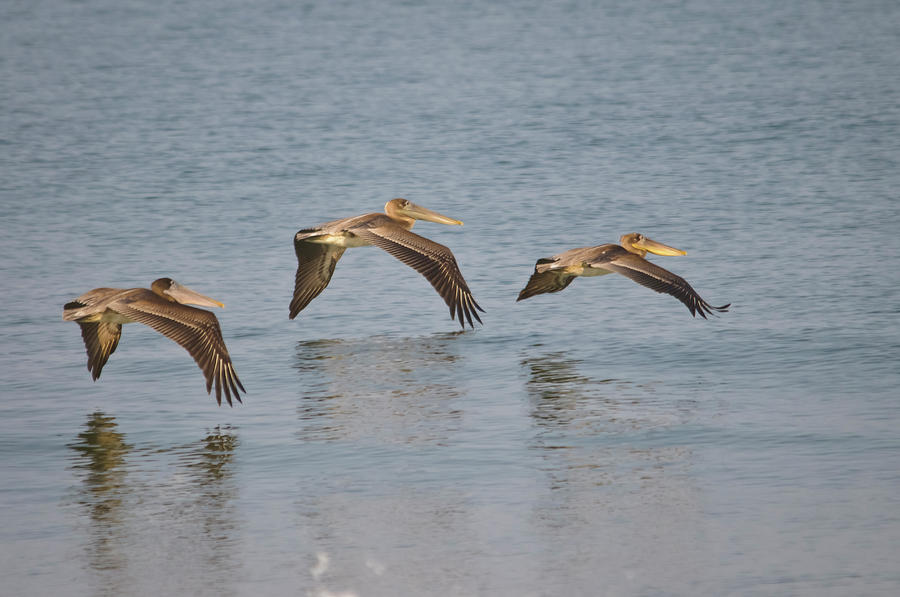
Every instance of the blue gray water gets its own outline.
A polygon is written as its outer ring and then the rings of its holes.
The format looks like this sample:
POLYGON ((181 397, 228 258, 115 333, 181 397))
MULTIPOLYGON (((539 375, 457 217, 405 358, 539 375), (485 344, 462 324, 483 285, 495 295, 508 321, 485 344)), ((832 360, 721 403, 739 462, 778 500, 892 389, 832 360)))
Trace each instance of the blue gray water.
POLYGON ((424 595, 896 595, 900 590, 900 206, 900 4, 891 1, 467 2, 46 1, 0 3, 0 582, 3 595, 424 595), (462 228, 419 223, 415 231, 451 247, 484 313, 484 326, 461 332, 424 278, 374 247, 347 251, 329 288, 293 322, 287 318, 295 265, 291 239, 297 228, 376 210, 398 195, 464 221, 462 228), (247 394, 243 405, 219 408, 205 392, 201 373, 181 348, 148 328, 130 324, 98 383, 91 380, 78 326, 61 321, 61 305, 91 288, 144 286, 167 275, 228 305, 216 313, 247 394), (732 311, 709 321, 693 319, 681 304, 617 276, 578 280, 564 292, 514 303, 536 260, 572 247, 612 242, 633 230, 687 251, 687 256, 654 259, 684 277, 712 304, 733 303, 732 311))

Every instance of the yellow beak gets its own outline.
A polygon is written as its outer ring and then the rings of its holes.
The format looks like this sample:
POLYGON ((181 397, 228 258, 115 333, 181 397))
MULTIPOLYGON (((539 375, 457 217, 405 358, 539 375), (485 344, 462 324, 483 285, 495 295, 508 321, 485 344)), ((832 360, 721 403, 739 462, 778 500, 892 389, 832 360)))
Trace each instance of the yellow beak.
POLYGON ((225 308, 224 304, 211 298, 201 294, 185 286, 173 282, 172 286, 164 292, 182 304, 190 304, 199 306, 216 307, 225 308))
POLYGON ((657 255, 666 256, 677 256, 686 255, 686 251, 680 250, 646 238, 644 238, 632 244, 636 247, 657 255))
POLYGON ((410 203, 406 208, 402 209, 402 213, 408 217, 415 219, 450 225, 463 225, 462 221, 450 218, 432 210, 410 203))

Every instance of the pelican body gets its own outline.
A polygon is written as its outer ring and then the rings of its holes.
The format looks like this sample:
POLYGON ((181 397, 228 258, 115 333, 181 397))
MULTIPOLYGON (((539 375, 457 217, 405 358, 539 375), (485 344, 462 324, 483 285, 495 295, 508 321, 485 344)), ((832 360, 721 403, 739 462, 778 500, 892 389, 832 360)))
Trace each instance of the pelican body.
POLYGON ((64 321, 75 321, 79 324, 88 355, 87 367, 95 381, 99 378, 103 367, 118 345, 122 324, 136 322, 145 324, 175 341, 189 352, 205 375, 207 392, 215 385, 217 403, 221 406, 221 397, 223 389, 228 404, 232 406, 232 396, 241 402, 238 390, 246 392, 235 372, 222 336, 217 318, 209 311, 192 307, 186 304, 214 307, 225 307, 222 303, 198 293, 168 278, 154 280, 150 289, 140 288, 125 289, 107 288, 95 288, 64 305, 63 316, 64 321))
POLYGON ((619 244, 605 244, 597 246, 572 249, 551 257, 539 259, 536 263, 534 272, 526 285, 518 295, 517 302, 539 294, 557 292, 566 288, 578 276, 598 276, 613 273, 621 274, 657 292, 670 294, 686 305, 693 316, 700 315, 705 318, 714 311, 727 312, 730 303, 719 307, 711 306, 682 278, 644 259, 648 252, 658 255, 670 256, 685 255, 686 252, 649 239, 638 233, 622 235, 619 244))
POLYGON ((462 225, 462 222, 417 205, 405 199, 397 198, 385 204, 384 213, 372 213, 333 221, 298 231, 293 239, 298 262, 294 291, 288 316, 292 319, 326 288, 330 281, 337 263, 347 248, 373 245, 384 250, 421 273, 432 285, 448 306, 452 319, 457 319, 463 328, 466 321, 474 329, 473 319, 482 323, 477 311, 484 311, 474 299, 460 271, 453 254, 447 247, 411 232, 416 219, 451 225, 462 225))

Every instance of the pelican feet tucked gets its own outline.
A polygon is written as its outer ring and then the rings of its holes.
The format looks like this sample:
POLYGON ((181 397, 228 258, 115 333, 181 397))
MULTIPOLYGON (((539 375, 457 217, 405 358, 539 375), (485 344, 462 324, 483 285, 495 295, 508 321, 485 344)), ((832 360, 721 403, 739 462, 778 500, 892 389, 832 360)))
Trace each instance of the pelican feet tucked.
POLYGON ((122 324, 134 322, 146 324, 184 347, 194 359, 205 375, 207 393, 215 385, 217 403, 221 406, 221 397, 223 389, 228 404, 232 406, 232 397, 241 402, 239 390, 246 393, 234 369, 223 339, 217 318, 209 311, 188 306, 186 304, 214 307, 225 307, 222 303, 200 294, 165 277, 154 281, 150 289, 138 288, 127 289, 95 288, 64 305, 63 316, 64 321, 76 321, 80 326, 88 357, 87 367, 95 381, 99 378, 103 367, 118 345, 122 324))
POLYGON ((432 285, 448 306, 452 319, 457 319, 463 328, 466 322, 474 329, 473 319, 481 323, 478 311, 485 312, 474 299, 460 271, 453 254, 447 247, 411 232, 416 219, 451 225, 463 225, 460 221, 442 215, 401 198, 388 201, 384 208, 385 214, 373 213, 337 220, 298 231, 293 239, 298 262, 293 296, 288 317, 292 319, 325 289, 332 277, 336 264, 347 248, 371 245, 381 248, 422 274, 432 285))
POLYGON ((562 291, 578 276, 597 276, 612 273, 619 273, 657 292, 670 294, 685 304, 693 316, 699 314, 705 318, 714 311, 726 312, 731 303, 719 307, 711 306, 682 278, 644 259, 647 252, 665 256, 685 255, 685 252, 651 240, 638 233, 622 235, 619 244, 607 244, 591 247, 572 249, 551 257, 539 259, 536 263, 534 272, 526 285, 519 293, 517 302, 539 294, 562 291))

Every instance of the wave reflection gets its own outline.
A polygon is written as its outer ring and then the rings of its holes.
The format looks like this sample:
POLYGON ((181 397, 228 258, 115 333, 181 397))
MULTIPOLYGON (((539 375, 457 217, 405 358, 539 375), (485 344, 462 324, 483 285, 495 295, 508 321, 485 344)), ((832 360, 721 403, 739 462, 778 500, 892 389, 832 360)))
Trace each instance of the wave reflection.
POLYGON ((623 433, 668 426, 677 423, 683 413, 672 411, 653 383, 637 383, 611 378, 595 378, 579 372, 584 362, 570 357, 564 352, 554 352, 524 359, 520 363, 528 373, 526 391, 529 397, 531 417, 538 428, 551 434, 565 426, 574 426, 566 432, 570 434, 623 433))
POLYGON ((458 428, 461 415, 457 402, 465 392, 465 379, 461 371, 461 357, 456 341, 461 332, 419 337, 370 337, 357 339, 301 341, 297 345, 296 368, 299 374, 302 400, 298 409, 299 418, 305 422, 299 434, 305 440, 363 439, 377 441, 411 443, 443 443, 458 428))
POLYGON ((536 492, 531 521, 538 536, 546 537, 547 545, 563 546, 542 562, 542 576, 589 595, 597 566, 622 570, 624 575, 640 561, 664 561, 674 569, 696 569, 704 550, 683 550, 684 545, 699 545, 697 522, 700 517, 699 497, 691 473, 693 456, 689 441, 679 437, 679 428, 685 418, 684 405, 671 400, 653 384, 640 384, 583 373, 584 363, 569 357, 566 352, 552 352, 520 361, 528 377, 525 384, 533 426, 531 448, 538 453, 546 487, 536 492))
POLYGON ((234 504, 239 485, 233 479, 233 455, 240 441, 230 428, 215 428, 199 441, 167 447, 147 446, 137 447, 127 441, 113 417, 98 412, 91 414, 74 442, 68 446, 74 452, 72 468, 80 479, 77 502, 86 512, 87 531, 86 554, 88 566, 99 573, 94 579, 98 584, 97 594, 139 594, 149 587, 177 586, 191 594, 203 594, 233 581, 238 537, 234 504), (167 578, 158 578, 157 570, 166 570, 167 578))
POLYGON ((77 454, 73 468, 82 473, 83 488, 78 501, 87 511, 90 523, 89 553, 88 557, 91 567, 99 571, 116 571, 124 568, 127 563, 120 546, 127 540, 121 526, 127 518, 126 499, 132 489, 127 481, 126 459, 133 447, 125 441, 124 435, 118 431, 115 419, 100 412, 90 414, 82 432, 78 433, 76 441, 68 446, 77 454))

